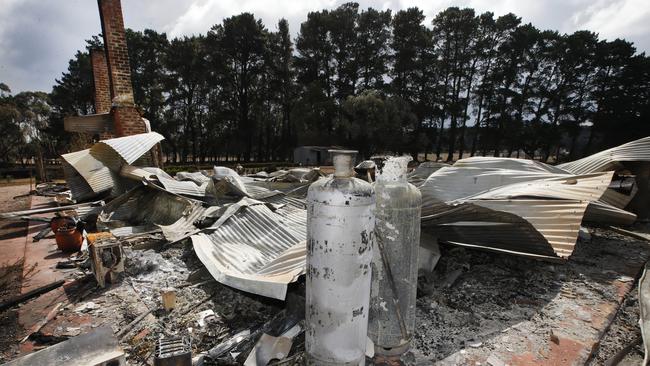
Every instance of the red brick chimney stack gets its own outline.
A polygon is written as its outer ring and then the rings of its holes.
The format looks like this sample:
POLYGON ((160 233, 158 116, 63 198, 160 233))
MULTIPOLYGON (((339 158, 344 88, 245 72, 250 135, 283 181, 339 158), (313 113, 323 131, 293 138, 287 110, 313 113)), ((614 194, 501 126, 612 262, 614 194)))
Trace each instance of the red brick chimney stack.
POLYGON ((111 109, 111 102, 110 85, 108 69, 104 49, 91 49, 90 53, 94 84, 95 114, 109 113, 111 109))
POLYGON ((143 121, 135 105, 132 86, 127 45, 121 5, 121 0, 98 0, 107 64, 110 87, 110 93, 112 104, 112 114, 116 136, 125 136, 147 132, 143 121))

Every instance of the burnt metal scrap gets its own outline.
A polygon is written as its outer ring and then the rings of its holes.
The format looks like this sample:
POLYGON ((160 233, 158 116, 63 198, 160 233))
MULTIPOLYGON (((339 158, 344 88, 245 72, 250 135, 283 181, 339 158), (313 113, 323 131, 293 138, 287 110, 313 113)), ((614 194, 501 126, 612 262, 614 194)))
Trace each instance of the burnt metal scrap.
POLYGON ((214 224, 191 236, 194 252, 217 281, 242 290, 269 297, 283 300, 286 294, 288 284, 297 280, 304 272, 306 210, 286 205, 278 208, 271 204, 246 198, 230 206, 214 224))
POLYGON ((443 167, 432 173, 420 187, 423 194, 423 226, 430 230, 442 241, 536 256, 566 258, 572 253, 582 219, 605 222, 626 222, 635 216, 603 201, 603 197, 610 189, 614 172, 601 172, 579 175, 566 172, 556 167, 533 161, 504 158, 470 158, 460 160, 452 166, 443 167))
MULTIPOLYGON (((554 166, 527 160, 503 158, 465 158, 452 165, 428 162, 407 173, 407 164, 365 162, 357 167, 370 178, 368 169, 378 170, 374 186, 353 178, 353 161, 348 154, 335 159, 335 174, 324 178, 321 169, 297 168, 270 173, 259 172, 243 176, 233 169, 217 166, 209 172, 178 172, 174 177, 151 165, 150 151, 162 137, 150 134, 143 136, 106 140, 86 150, 63 157, 72 197, 80 201, 102 196, 108 203, 102 206, 82 205, 77 209, 94 212, 97 230, 109 232, 111 237, 95 240, 86 247, 89 265, 100 287, 119 282, 130 270, 131 239, 142 238, 138 245, 157 249, 182 248, 190 252, 207 277, 202 278, 201 284, 217 281, 235 290, 287 302, 292 286, 305 273, 308 310, 305 323, 272 333, 265 327, 248 329, 217 341, 212 351, 202 354, 209 357, 228 357, 240 363, 260 365, 289 356, 296 338, 304 331, 306 358, 335 364, 362 361, 369 341, 376 361, 396 362, 408 349, 416 331, 415 295, 419 265, 429 277, 444 251, 437 250, 437 241, 468 247, 554 260, 571 257, 583 222, 594 221, 615 225, 632 223, 637 216, 625 210, 641 189, 633 174, 622 170, 611 153, 597 155, 612 160, 608 163, 554 166), (409 199, 405 186, 422 197, 422 201, 409 199), (583 165, 596 171, 583 171, 583 165), (399 172, 390 170, 399 165, 399 172)), ((170 283, 154 282, 144 293, 174 294, 174 306, 163 305, 167 316, 189 313, 211 299, 212 295, 186 305, 175 278, 170 283)), ((170 362, 181 355, 186 363, 188 354, 169 334, 159 338, 160 351, 152 355, 155 364, 170 362), (165 351, 178 346, 178 353, 165 351)), ((145 322, 147 317, 160 318, 161 314, 151 306, 130 322, 145 322)), ((129 281, 134 289, 145 286, 153 277, 129 281)), ((180 267, 174 265, 162 268, 173 279, 180 267)), ((444 288, 450 288, 464 271, 456 267, 454 279, 444 288)), ((198 321, 200 328, 208 329, 212 322, 198 321)), ((11 212, 6 217, 24 217, 11 212)), ((212 312, 213 322, 221 320, 212 312)))

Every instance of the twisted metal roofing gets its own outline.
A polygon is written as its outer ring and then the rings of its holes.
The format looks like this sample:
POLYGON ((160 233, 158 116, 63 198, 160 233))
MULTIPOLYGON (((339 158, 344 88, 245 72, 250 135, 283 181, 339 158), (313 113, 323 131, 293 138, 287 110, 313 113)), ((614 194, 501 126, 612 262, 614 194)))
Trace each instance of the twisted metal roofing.
POLYGON ((96 156, 107 165, 112 167, 117 163, 115 159, 121 159, 127 164, 132 164, 150 150, 158 143, 164 139, 163 136, 155 132, 134 135, 121 137, 101 141, 91 147, 91 153, 96 156))
POLYGON ((451 167, 444 167, 431 174, 420 188, 423 195, 422 223, 436 234, 441 240, 529 255, 566 258, 572 253, 585 212, 590 203, 598 201, 608 188, 614 172, 597 173, 582 175, 562 174, 547 166, 513 159, 485 158, 473 158, 468 162, 461 160, 451 167))
POLYGON ((198 185, 208 182, 212 179, 211 178, 205 174, 201 172, 180 172, 176 173, 175 178, 180 181, 185 181, 187 180, 192 181, 198 185))
POLYGON ((90 149, 83 150, 62 155, 64 170, 64 174, 66 174, 66 180, 70 179, 72 193, 74 199, 83 199, 80 196, 84 198, 90 194, 70 169, 71 168, 83 178, 88 186, 95 194, 110 190, 113 186, 113 179, 110 171, 106 165, 90 154, 90 149))
POLYGON ((635 161, 650 161, 650 136, 612 148, 600 152, 575 161, 558 165, 557 167, 575 174, 581 174, 611 170, 618 170, 619 166, 618 162, 635 161))
POLYGON ((194 249, 198 257, 217 281, 244 291, 278 299, 284 299, 288 283, 295 281, 305 270, 306 242, 306 211, 289 206, 274 210, 272 205, 244 197, 240 202, 233 204, 211 228, 191 237, 194 249))

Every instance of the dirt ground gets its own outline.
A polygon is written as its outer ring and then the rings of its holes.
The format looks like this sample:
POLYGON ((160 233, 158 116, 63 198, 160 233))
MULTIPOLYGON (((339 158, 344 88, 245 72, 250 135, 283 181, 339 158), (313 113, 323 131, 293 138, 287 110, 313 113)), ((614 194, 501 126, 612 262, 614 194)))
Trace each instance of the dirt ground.
MULTIPOLYGON (((23 274, 23 263, 21 260, 9 262, 0 256, 0 302, 5 301, 19 294, 21 289, 23 274)), ((30 205, 31 200, 29 196, 24 196, 29 190, 29 185, 11 185, 0 188, 0 212, 5 212, 28 209, 30 205), (14 197, 23 195, 15 200, 14 197)), ((8 350, 16 347, 17 313, 11 310, 9 311, 0 312, 0 350, 8 350)), ((25 237, 28 223, 16 221, 0 220, 0 240, 25 237)))

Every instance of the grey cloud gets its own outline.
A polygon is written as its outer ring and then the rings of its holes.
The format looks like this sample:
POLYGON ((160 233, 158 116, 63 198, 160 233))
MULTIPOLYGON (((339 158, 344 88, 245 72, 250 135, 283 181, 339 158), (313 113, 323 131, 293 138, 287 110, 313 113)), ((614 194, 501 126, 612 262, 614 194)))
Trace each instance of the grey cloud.
MULTIPOLYGON (((15 92, 25 90, 50 90, 54 82, 67 68, 68 61, 76 51, 85 47, 85 40, 101 31, 96 1, 88 0, 18 0, 9 2, 0 12, 0 81, 9 84, 15 92)), ((250 11, 263 20, 268 29, 275 30, 279 19, 284 16, 289 21, 291 32, 294 36, 298 33, 301 21, 306 20, 307 12, 336 7, 345 0, 304 0, 300 3, 284 1, 254 1, 216 0, 211 12, 187 15, 193 3, 202 6, 210 5, 212 0, 177 1, 173 0, 122 0, 126 26, 138 30, 149 28, 177 35, 193 33, 205 33, 213 24, 242 11, 250 11)), ((472 7, 478 12, 492 11, 498 16, 511 11, 541 29, 557 29, 563 32, 572 32, 587 26, 598 27, 589 19, 601 8, 636 0, 611 0, 607 1, 575 0, 518 1, 500 0, 445 0, 427 1, 405 0, 360 0, 361 9, 369 7, 397 10, 413 6, 423 9, 429 22, 437 12, 449 6, 472 7)), ((628 25, 623 21, 614 29, 608 26, 607 38, 625 38, 635 43, 639 51, 650 51, 650 14, 628 25)), ((650 7, 650 3, 645 2, 645 7, 650 7)), ((648 14, 648 9, 639 9, 648 14)))

